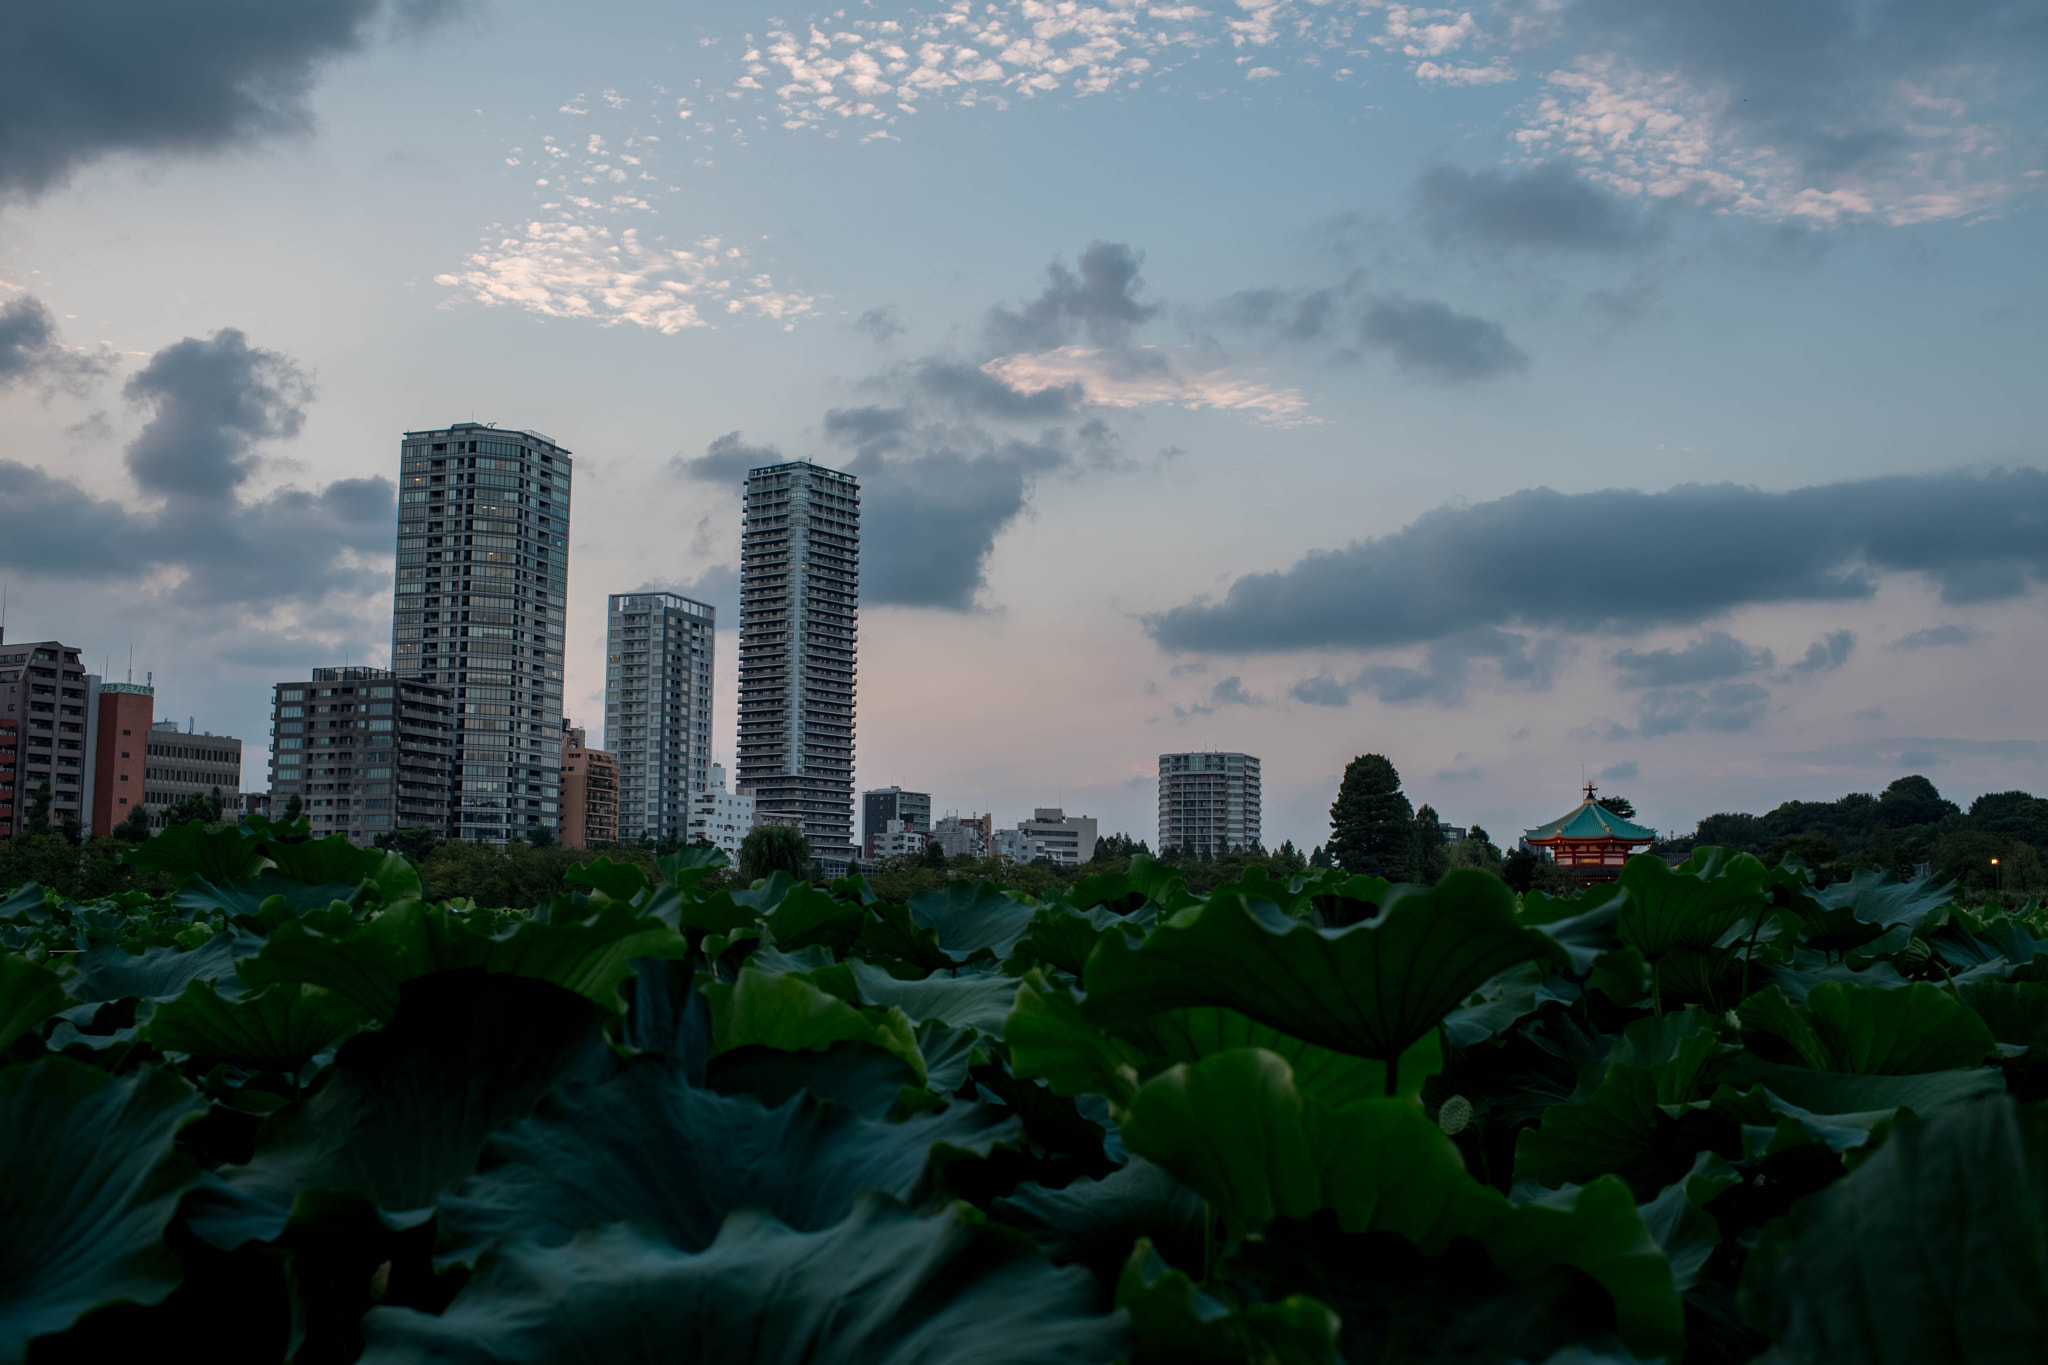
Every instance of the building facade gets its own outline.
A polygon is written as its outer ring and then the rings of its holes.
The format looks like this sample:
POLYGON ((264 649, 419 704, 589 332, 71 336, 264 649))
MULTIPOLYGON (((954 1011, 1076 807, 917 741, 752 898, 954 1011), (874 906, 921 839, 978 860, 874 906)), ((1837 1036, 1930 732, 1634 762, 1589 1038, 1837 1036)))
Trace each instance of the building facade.
POLYGON ((737 784, 755 796, 760 813, 798 817, 816 855, 828 865, 854 857, 852 822, 860 507, 859 484, 852 476, 801 461, 754 468, 746 478, 742 540, 737 784))
POLYGON ((619 841, 619 771, 614 756, 605 750, 588 748, 584 729, 565 722, 561 760, 563 817, 560 837, 563 845, 578 850, 619 841))
POLYGON ((715 610, 710 605, 668 592, 613 594, 608 598, 605 741, 619 768, 619 832, 624 839, 686 839, 692 793, 709 785, 715 610))
POLYGON ((271 810, 280 819, 296 794, 316 836, 341 833, 359 846, 370 846, 378 835, 414 827, 448 835, 453 829, 450 778, 457 751, 455 688, 368 666, 312 669, 311 680, 276 684, 272 711, 271 810))
POLYGON ((710 784, 692 794, 689 825, 689 842, 693 844, 710 844, 724 852, 730 865, 737 867, 741 842, 755 825, 756 803, 751 793, 726 791, 725 771, 722 765, 712 764, 710 784))
POLYGON ((994 851, 998 856, 1027 863, 1043 857, 1060 866, 1074 866, 1092 860, 1098 837, 1098 822, 1094 817, 1068 815, 1060 808, 1036 808, 1032 820, 1020 821, 1015 828, 994 830, 994 851))
POLYGON ((938 844, 948 857, 986 858, 990 853, 994 831, 992 815, 962 817, 956 814, 950 814, 935 820, 928 841, 938 844))
MULTIPOLYGON (((102 837, 129 819, 137 807, 147 805, 148 744, 152 743, 154 686, 128 682, 105 682, 95 675, 87 675, 89 710, 93 716, 88 738, 89 768, 86 833, 102 837)), ((234 788, 223 788, 223 796, 231 801, 240 796, 239 747, 236 743, 237 780, 234 788)))
POLYGON ((1158 769, 1158 849, 1179 849, 1200 856, 1212 857, 1262 846, 1260 759, 1247 754, 1223 752, 1160 754, 1158 769))
POLYGON ((82 831, 89 812, 86 804, 88 723, 86 678, 78 650, 54 640, 0 646, 0 718, 17 721, 13 790, 14 818, 10 832, 23 830, 46 785, 49 789, 48 824, 54 831, 75 820, 82 831))
POLYGON ((392 667, 397 676, 452 689, 455 743, 448 777, 451 836, 496 843, 526 836, 538 825, 559 832, 563 643, 572 477, 571 453, 541 434, 457 422, 447 428, 407 432, 402 437, 392 667))
POLYGON ((878 852, 878 836, 891 832, 929 835, 931 831, 931 796, 927 793, 909 792, 897 787, 870 789, 862 794, 862 827, 865 856, 871 858, 891 856, 878 852), (892 824, 900 827, 892 832, 892 824))
POLYGON ((145 736, 144 753, 144 801, 150 809, 149 820, 151 831, 160 831, 166 824, 166 808, 192 796, 210 796, 218 790, 225 811, 239 800, 242 772, 242 740, 189 728, 181 732, 175 719, 153 722, 145 736))

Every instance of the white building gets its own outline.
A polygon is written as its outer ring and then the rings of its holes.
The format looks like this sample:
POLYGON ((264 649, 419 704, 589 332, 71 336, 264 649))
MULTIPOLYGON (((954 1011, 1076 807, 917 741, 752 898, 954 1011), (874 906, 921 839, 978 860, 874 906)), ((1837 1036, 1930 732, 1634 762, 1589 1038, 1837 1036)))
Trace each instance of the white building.
POLYGON ((1260 759, 1247 754, 1220 752, 1160 754, 1158 769, 1158 847, 1162 853, 1173 848, 1212 857, 1261 846, 1261 795, 1260 759))
POLYGON ((619 768, 619 839, 686 839, 692 814, 691 795, 710 786, 710 726, 716 612, 712 606, 668 592, 613 593, 608 600, 605 749, 614 755, 619 768))
POLYGON ((727 791, 723 765, 713 764, 709 768, 710 785, 691 794, 689 805, 688 834, 690 844, 708 843, 722 850, 732 865, 737 866, 741 842, 754 826, 756 810, 754 796, 749 793, 732 793, 727 791))
POLYGON ((1061 866, 1074 866, 1092 860, 1098 836, 1098 822, 1094 817, 1066 815, 1061 808, 1036 808, 1032 820, 1020 821, 1016 827, 994 831, 995 854, 1020 862, 1031 862, 1042 856, 1061 866))
POLYGON ((933 825, 929 836, 930 842, 937 843, 949 858, 956 857, 983 858, 989 856, 989 831, 992 827, 992 816, 962 817, 955 813, 939 818, 933 825))
POLYGON ((921 854, 932 836, 924 831, 915 828, 906 820, 888 820, 882 829, 870 832, 868 857, 879 859, 921 854))

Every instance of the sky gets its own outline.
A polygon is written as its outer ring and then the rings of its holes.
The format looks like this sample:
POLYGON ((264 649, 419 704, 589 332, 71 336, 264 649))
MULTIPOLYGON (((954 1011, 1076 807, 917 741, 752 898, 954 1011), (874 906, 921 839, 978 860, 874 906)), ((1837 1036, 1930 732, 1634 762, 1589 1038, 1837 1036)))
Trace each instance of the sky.
POLYGON ((388 661, 398 434, 466 419, 543 432, 576 452, 565 710, 599 727, 606 594, 659 586, 719 608, 715 747, 733 747, 740 478, 752 464, 808 457, 861 478, 864 520, 857 784, 931 791, 936 808, 1018 819, 1051 805, 1154 840, 1158 754, 1239 749, 1263 759, 1266 843, 1319 844, 1345 762, 1378 751, 1444 819, 1508 836, 1571 808, 1588 777, 1662 829, 1927 775, 1951 798, 2048 785, 2040 590, 2048 574, 2048 469, 2041 380, 2048 348, 2048 11, 2035 3, 1537 0, 1437 9, 1346 0, 1125 3, 542 5, 521 0, 1 1, 0 250, 0 561, 10 639, 62 638, 115 675, 154 673, 159 714, 246 739, 245 787, 262 786, 268 686, 321 665, 388 661))

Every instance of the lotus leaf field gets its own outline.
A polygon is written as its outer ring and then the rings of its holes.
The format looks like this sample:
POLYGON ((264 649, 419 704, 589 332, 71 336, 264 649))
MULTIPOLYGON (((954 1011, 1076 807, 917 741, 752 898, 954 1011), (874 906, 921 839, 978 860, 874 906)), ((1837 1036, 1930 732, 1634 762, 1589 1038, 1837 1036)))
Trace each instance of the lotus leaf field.
POLYGON ((0 1363, 175 1352, 212 1361, 668 1361, 957 1365, 1110 1361, 1275 1365, 1381 1362, 2036 1362, 2048 1354, 2048 925, 2039 911, 1970 913, 1939 885, 1871 875, 1818 889, 1802 868, 1704 849, 1680 867, 1638 857, 1619 882, 1559 900, 1465 869, 1426 889, 1320 870, 1281 884, 1256 871, 1201 898, 1145 858, 1044 901, 979 880, 889 904, 859 879, 719 889, 717 853, 686 850, 646 875, 601 860, 572 873, 575 890, 531 911, 429 901, 404 859, 254 819, 237 828, 175 827, 128 856, 179 881, 176 892, 69 904, 30 884, 0 902, 0 1363))

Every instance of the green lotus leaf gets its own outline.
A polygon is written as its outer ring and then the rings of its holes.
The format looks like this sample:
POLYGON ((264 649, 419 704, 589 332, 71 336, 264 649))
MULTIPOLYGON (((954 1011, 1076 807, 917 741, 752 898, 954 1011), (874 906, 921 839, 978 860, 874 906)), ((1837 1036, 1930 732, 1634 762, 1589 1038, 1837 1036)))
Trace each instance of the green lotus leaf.
POLYGON ((1313 1101, 1332 1109, 1395 1095, 1413 1100, 1427 1080, 1442 1070, 1442 1055, 1437 1031, 1427 1033, 1398 1058, 1396 1083, 1389 1089, 1386 1063, 1306 1043, 1237 1012, 1213 1006, 1171 1010, 1119 1027, 1115 1035, 1144 1055, 1148 1074, 1164 1065, 1197 1061, 1232 1049, 1257 1048, 1279 1055, 1289 1063, 1297 1089, 1313 1101))
POLYGON ((30 880, 0 900, 0 921, 10 921, 24 917, 39 920, 47 914, 43 909, 48 894, 39 883, 30 880))
POLYGON ((620 1026, 620 1041, 628 1048, 645 1052, 661 1052, 676 1057, 701 1082, 711 1049, 708 1007, 694 987, 694 967, 688 962, 670 958, 634 958, 629 1009, 620 1026))
POLYGON ((1037 910, 1032 904, 1006 896, 994 884, 979 880, 954 880, 941 889, 920 893, 909 901, 909 913, 916 924, 935 931, 940 949, 959 962, 985 951, 1000 959, 1009 957, 1024 934, 1030 929, 1037 910))
POLYGON ((2036 1054, 2048 1052, 2048 983, 1984 981, 1959 986, 1959 993, 1963 1001, 1983 1020, 1997 1043, 2028 1048, 2036 1054))
MULTIPOLYGON (((1046 906, 1036 912, 1029 931, 1017 943, 1011 959, 1016 962, 1050 966, 1076 977, 1081 975, 1089 952, 1104 933, 1131 922, 1107 906, 1079 911, 1067 905, 1046 906)), ((1110 880, 1097 876, 1083 881, 1110 880)))
POLYGON ((1451 1011, 1444 1019, 1444 1033, 1456 1047, 1470 1048, 1498 1036, 1537 1008, 1538 992, 1545 979, 1544 963, 1527 962, 1508 969, 1487 982, 1461 1007, 1451 1011))
POLYGON ((872 1043, 897 1055, 911 1067, 921 1084, 927 1070, 912 1025, 900 1009, 865 1012, 826 992, 800 976, 765 972, 750 965, 743 967, 733 983, 712 982, 702 992, 709 1004, 715 1052, 722 1052, 748 1045, 760 1045, 789 1051, 820 1050, 845 1041, 872 1043))
POLYGON ((270 869, 220 887, 196 874, 185 881, 173 900, 180 909, 206 914, 218 909, 245 927, 258 930, 274 928, 276 922, 314 910, 323 909, 338 901, 352 906, 360 896, 366 883, 339 881, 311 884, 270 869), (275 898, 279 901, 267 920, 265 906, 275 898))
POLYGON ((960 1104, 895 1123, 869 1118, 802 1092, 772 1110, 750 1096, 731 1096, 692 1086, 682 1068, 666 1057, 631 1059, 617 1075, 600 1082, 559 1087, 523 1119, 489 1140, 477 1175, 441 1205, 443 1220, 465 1247, 518 1239, 560 1246, 582 1227, 632 1219, 657 1228, 672 1245, 695 1252, 711 1244, 726 1216, 740 1207, 759 1207, 794 1229, 819 1230, 846 1218, 858 1194, 877 1190, 907 1202, 925 1191, 933 1148, 941 1144, 982 1155, 1019 1137, 1019 1123, 977 1104, 960 1104))
POLYGON ((1020 1239, 951 1210, 923 1220, 882 1197, 869 1195, 848 1219, 823 1231, 795 1231, 756 1211, 733 1214, 710 1247, 697 1253, 676 1249, 647 1230, 623 1224, 585 1230, 561 1247, 515 1244, 488 1255, 444 1314, 378 1307, 367 1316, 363 1365, 395 1365, 423 1360, 500 1365, 582 1360, 689 1359, 732 1365, 1061 1365, 1111 1361, 1125 1347, 1124 1319, 1093 1312, 1094 1284, 1084 1270, 1053 1268, 1020 1239))
POLYGON ((252 1161, 211 1174, 194 1200, 190 1226, 204 1239, 223 1250, 280 1236, 305 1199, 321 1191, 356 1191, 397 1222, 415 1221, 471 1174, 486 1137, 526 1114, 542 1094, 560 1082, 598 1075, 611 1064, 596 1004, 552 983, 469 968, 417 977, 399 986, 400 1004, 388 1026, 349 1038, 313 1097, 266 1120, 252 1161))
POLYGON ((1812 893, 1824 911, 1847 910, 1861 923, 1886 928, 1900 924, 1918 930, 1932 912, 1953 903, 1955 886, 1947 879, 1930 877, 1902 883, 1890 874, 1871 869, 1857 869, 1847 882, 1838 882, 1812 893))
POLYGON ((1681 1293, 1695 1285, 1721 1239, 1718 1222, 1702 1210, 1715 1196, 1742 1182, 1732 1166, 1716 1152, 1700 1152, 1687 1175, 1667 1186, 1656 1198, 1637 1208, 1643 1223, 1670 1263, 1674 1288, 1681 1293))
POLYGON ((179 995, 193 980, 207 980, 226 987, 231 996, 240 990, 236 977, 238 959, 257 946, 258 940, 228 930, 213 934, 201 947, 189 951, 163 946, 150 947, 138 955, 112 943, 78 953, 68 991, 76 1000, 103 1001, 134 997, 163 1001, 179 995))
MULTIPOLYGON (((195 875, 219 886, 255 874, 274 863, 265 854, 265 843, 242 829, 231 826, 212 830, 197 822, 167 827, 145 842, 120 854, 121 862, 141 872, 162 872, 181 880, 195 875)), ((320 877, 313 880, 327 881, 335 878, 320 877)))
POLYGON ((1414 1103, 1385 1099, 1334 1112, 1307 1100, 1297 1090, 1283 1058, 1246 1049, 1168 1070, 1142 1085, 1129 1105, 1121 1133, 1124 1143, 1203 1195, 1234 1230, 1249 1233, 1278 1218, 1301 1219, 1328 1208, 1346 1233, 1395 1232, 1427 1255, 1441 1254, 1459 1236, 1484 1245, 1499 1268, 1517 1279, 1540 1275, 1553 1266, 1572 1265, 1601 1283, 1614 1296, 1621 1334, 1631 1348, 1653 1354, 1674 1349, 1683 1339, 1683 1317, 1665 1260, 1639 1217, 1629 1187, 1611 1176, 1520 1208, 1471 1179, 1453 1142, 1414 1103))
POLYGON ((1751 996, 1737 1008, 1737 1015, 1744 1028, 1773 1035, 1789 1045, 1811 1067, 1824 1070, 1832 1068, 1833 1053, 1814 1028, 1811 1021, 1786 999, 1779 987, 1773 984, 1751 996))
POLYGON ((564 883, 587 887, 603 898, 631 904, 651 889, 645 872, 635 863, 615 863, 604 856, 591 862, 574 866, 563 872, 564 883))
POLYGON ((1786 1220, 1772 1226, 1745 1270, 1741 1293, 1746 1315, 1774 1340, 1779 1357, 1790 1362, 1864 1361, 1877 1365, 1912 1365, 1932 1361, 1987 1365, 2038 1360, 2048 1333, 2048 1112, 2000 1096, 1954 1107, 1897 1126, 1882 1148, 1841 1181, 1801 1201, 1786 1220))
POLYGON ((792 1052, 759 1045, 742 1046, 712 1057, 706 1069, 706 1085, 726 1095, 750 1095, 772 1109, 805 1092, 869 1118, 883 1118, 898 1106, 906 1087, 915 1088, 921 1083, 918 1074, 900 1054, 866 1042, 839 1042, 821 1050, 792 1052))
POLYGON ((269 840, 264 849, 280 875, 310 885, 337 883, 370 886, 378 903, 418 898, 422 889, 417 871, 399 853, 355 846, 344 835, 337 834, 297 843, 269 840))
POLYGON ((1131 1253, 1117 1287, 1116 1304, 1129 1316, 1140 1365, 1156 1362, 1196 1362, 1200 1365, 1335 1365, 1341 1322, 1336 1312, 1308 1295, 1292 1295, 1276 1303, 1253 1303, 1234 1309, 1204 1292, 1186 1273, 1170 1267, 1149 1240, 1140 1240, 1131 1253))
POLYGON ((861 999, 871 1005, 899 1008, 914 1024, 932 1020, 994 1036, 1001 1036, 1005 1021, 1017 1000, 1020 984, 1019 978, 966 972, 937 973, 919 980, 903 980, 865 962, 855 960, 847 963, 861 999))
POLYGON ((1622 946, 1617 927, 1622 912, 1629 903, 1625 889, 1614 885, 1593 885, 1568 898, 1550 896, 1534 889, 1524 895, 1518 914, 1521 924, 1540 928, 1567 953, 1572 970, 1580 975, 1590 971, 1599 956, 1622 946))
POLYGON ((0 955, 0 1054, 4 1052, 15 1040, 74 1003, 67 994, 59 976, 46 965, 34 962, 19 954, 0 955))
POLYGON ((1487 980, 1512 965, 1558 952, 1545 935, 1515 923, 1513 894, 1496 878, 1475 869, 1449 872, 1434 888, 1396 887, 1376 917, 1343 929, 1320 930, 1285 916, 1267 902, 1219 896, 1162 924, 1134 947, 1121 935, 1105 935, 1091 955, 1084 975, 1087 1016, 1111 1028, 1177 1008, 1211 1005, 1229 1008, 1308 1043, 1384 1061, 1396 1060, 1487 980))
POLYGON ((1963 1068, 1980 1064, 1995 1048, 1995 1040, 1981 1018, 1944 989, 1924 982, 1889 990, 1849 986, 1829 981, 1810 990, 1806 1003, 1816 1029, 1834 1060, 1832 1069, 1851 1074, 1906 1075, 1963 1068))
POLYGON ((1814 1113, 1836 1115, 1887 1112, 1906 1107, 1921 1115, 2004 1088, 2004 1081, 1998 1070, 1986 1067, 1895 1076, 1878 1074, 1860 1075, 1817 1070, 1797 1065, 1778 1065, 1744 1060, 1729 1068, 1728 1080, 1744 1087, 1761 1084, 1781 1098, 1814 1113))
POLYGON ((1020 1077, 1043 1078, 1057 1095, 1101 1094, 1120 1104, 1126 1102, 1137 1086, 1144 1053, 1115 1037, 1087 1016, 1072 993, 1050 985, 1036 969, 1026 975, 1004 1029, 1014 1072, 1020 1077))
POLYGON ((175 1073, 147 1068, 117 1078, 67 1057, 48 1057, 0 1071, 0 1233, 0 1362, 20 1362, 31 1339, 64 1330, 94 1307, 115 1302, 155 1303, 175 1289, 180 1277, 179 1263, 163 1248, 163 1232, 198 1173, 191 1160, 173 1150, 178 1129, 205 1113, 206 1103, 175 1073))
POLYGON ((1638 949, 1653 966, 1677 949, 1708 949, 1730 927, 1768 906, 1763 889, 1766 872, 1761 862, 1748 854, 1726 855, 1723 849, 1703 849, 1674 870, 1658 858, 1631 858, 1623 869, 1619 884, 1629 900, 1616 919, 1616 932, 1623 944, 1638 949))
POLYGON ((789 951, 810 944, 824 943, 839 947, 851 946, 869 917, 862 905, 841 900, 823 890, 803 884, 788 889, 771 911, 763 916, 779 947, 789 951))
POLYGON ((575 992, 616 1013, 625 1007, 620 987, 632 973, 636 958, 685 956, 689 946, 679 933, 661 921, 616 901, 596 908, 592 914, 572 920, 528 921, 492 941, 482 963, 486 970, 550 982, 575 992))
POLYGON ((253 1071, 275 1071, 294 1076, 319 1053, 371 1022, 369 1014, 352 1002, 320 988, 296 983, 278 983, 234 1000, 222 999, 211 981, 193 980, 179 997, 161 1004, 139 1036, 163 1050, 190 1054, 206 1061, 226 1061, 253 1071))
POLYGON ((1029 1181, 991 1204, 991 1217, 1023 1229, 1054 1262, 1086 1264, 1106 1287, 1113 1290, 1141 1237, 1192 1264, 1201 1263, 1205 1207, 1201 1197, 1143 1157, 1135 1157, 1101 1180, 1084 1177, 1056 1190, 1029 1181))

